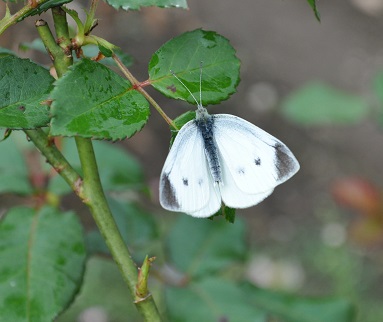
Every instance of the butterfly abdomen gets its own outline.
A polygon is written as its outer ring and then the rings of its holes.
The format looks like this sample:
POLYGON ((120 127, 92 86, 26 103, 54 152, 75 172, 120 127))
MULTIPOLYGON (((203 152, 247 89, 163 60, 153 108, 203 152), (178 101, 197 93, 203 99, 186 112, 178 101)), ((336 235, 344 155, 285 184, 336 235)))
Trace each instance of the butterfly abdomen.
POLYGON ((196 118, 195 122, 198 129, 202 137, 204 144, 205 152, 208 162, 211 173, 213 178, 216 183, 222 182, 222 178, 221 167, 219 159, 218 150, 214 138, 214 117, 209 115, 204 115, 204 117, 196 118))

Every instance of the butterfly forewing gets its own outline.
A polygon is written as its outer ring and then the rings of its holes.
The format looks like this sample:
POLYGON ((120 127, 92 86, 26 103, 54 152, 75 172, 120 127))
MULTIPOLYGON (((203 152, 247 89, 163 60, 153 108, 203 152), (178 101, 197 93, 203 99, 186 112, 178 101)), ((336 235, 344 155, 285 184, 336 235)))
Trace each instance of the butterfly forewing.
POLYGON ((172 146, 163 168, 160 179, 160 203, 165 209, 189 213, 195 216, 204 217, 204 208, 210 209, 220 207, 220 199, 217 206, 217 200, 215 189, 210 175, 204 150, 203 142, 194 121, 190 121, 180 130, 172 146))
MULTIPOLYGON (((254 199, 260 199, 257 203, 261 201, 273 191, 274 187, 285 181, 297 172, 299 168, 299 164, 289 149, 280 141, 261 129, 250 123, 236 116, 224 114, 214 115, 214 135, 219 152, 222 158, 225 171, 226 180, 233 183, 238 189, 246 194, 255 195, 259 195, 254 199)), ((224 186, 230 185, 223 181, 224 186)))

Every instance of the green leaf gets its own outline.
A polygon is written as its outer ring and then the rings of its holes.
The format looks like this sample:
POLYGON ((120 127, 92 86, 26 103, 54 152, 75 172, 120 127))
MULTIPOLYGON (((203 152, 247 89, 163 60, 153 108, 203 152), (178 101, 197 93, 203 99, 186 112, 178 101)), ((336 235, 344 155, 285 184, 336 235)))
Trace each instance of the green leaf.
MULTIPOLYGON (((91 257, 86 265, 86 270, 82 287, 80 292, 72 306, 58 318, 55 322, 68 322, 81 321, 80 316, 87 310, 92 310, 100 316, 104 313, 107 317, 106 321, 121 322, 126 322, 141 321, 140 317, 136 308, 134 307, 133 300, 127 287, 121 276, 116 264, 112 261, 103 258, 91 257)), ((96 317, 93 321, 99 321, 96 317)))
POLYGON ((312 9, 313 9, 316 19, 320 22, 320 15, 318 10, 317 9, 317 1, 315 0, 307 0, 312 9))
POLYGON ((191 282, 188 287, 170 288, 166 288, 166 298, 170 320, 176 322, 193 322, 197 321, 210 322, 224 321, 237 322, 268 322, 267 315, 261 310, 255 306, 249 305, 246 295, 235 283, 223 279, 215 278, 210 278, 199 281, 191 282))
POLYGON ((380 103, 379 107, 378 116, 378 120, 381 126, 383 126, 383 72, 380 72, 375 78, 374 80, 373 87, 375 91, 377 97, 380 103))
POLYGON ((239 74, 240 62, 236 56, 235 51, 227 39, 213 31, 206 31, 200 29, 189 32, 187 32, 167 42, 158 50, 154 53, 149 64, 149 75, 152 86, 165 95, 171 98, 181 99, 193 104, 196 103, 189 93, 171 73, 171 69, 190 90, 199 101, 200 94, 200 73, 201 61, 203 61, 202 72, 202 101, 204 105, 211 104, 217 104, 223 100, 228 99, 230 95, 234 93, 239 82, 239 74))
POLYGON ((342 124, 346 124, 355 123, 360 121, 367 116, 369 109, 367 104, 361 97, 354 95, 342 92, 320 82, 316 82, 304 86, 287 97, 282 106, 282 111, 287 118, 297 123, 304 125, 342 124))
MULTIPOLYGON (((125 242, 129 247, 135 258, 140 258, 141 262, 148 251, 147 245, 157 238, 158 234, 156 224, 152 216, 137 205, 126 201, 109 198, 108 202, 120 232, 125 242)), ((93 253, 110 253, 99 231, 93 231, 87 236, 88 252, 93 253)))
POLYGON ((356 314, 355 307, 348 301, 343 299, 329 298, 317 298, 301 297, 294 295, 280 293, 258 288, 246 282, 242 287, 248 301, 253 305, 263 309, 272 314, 283 318, 288 322, 327 322, 331 321, 342 322, 350 322, 354 321, 356 314))
POLYGON ((111 58, 114 52, 112 52, 114 51, 108 48, 103 46, 104 45, 99 44, 98 47, 101 53, 106 57, 111 58))
MULTIPOLYGON (((15 140, 15 132, 9 138, 5 140, 0 143, 0 193, 15 193, 24 195, 32 193, 33 189, 30 184, 29 180, 28 171, 27 167, 25 163, 24 156, 21 150, 18 146, 15 140)), ((23 138, 25 140, 25 133, 23 138)))
POLYGON ((12 55, 0 54, 0 128, 23 129, 31 129, 47 125, 49 121, 48 107, 41 103, 48 98, 48 94, 52 89, 54 80, 49 71, 27 59, 22 59, 12 55))
POLYGON ((54 7, 60 6, 67 3, 74 1, 72 0, 45 0, 38 2, 37 3, 37 7, 27 12, 18 19, 17 21, 21 21, 27 17, 37 15, 39 15, 44 12, 54 7))
MULTIPOLYGON (((187 284, 172 288, 166 289, 166 298, 171 321, 218 321, 222 320, 235 321, 268 321, 273 317, 278 317, 287 322, 326 322, 330 321, 343 322, 353 322, 355 317, 355 309, 349 301, 333 298, 312 298, 279 293, 258 288, 246 282, 238 283, 215 276, 216 277, 206 276, 192 279, 187 284)), ((202 254, 204 246, 200 246, 202 254)))
POLYGON ((246 253, 246 248, 244 240, 244 223, 238 219, 235 224, 229 224, 225 221, 196 220, 192 217, 183 215, 179 217, 172 229, 167 240, 167 247, 169 251, 169 257, 178 270, 192 276, 200 276, 212 274, 214 272, 222 271, 226 269, 237 261, 242 261, 246 253))
POLYGON ((223 213, 223 215, 228 222, 233 223, 235 222, 236 214, 236 209, 232 208, 229 207, 225 205, 222 211, 223 213))
MULTIPOLYGON (((143 170, 139 162, 130 154, 121 147, 116 144, 95 141, 93 144, 98 165, 100 176, 104 191, 115 191, 140 190, 142 191, 144 187, 144 177, 143 170)), ((73 139, 67 139, 63 141, 63 146, 62 153, 74 168, 81 172, 81 166, 76 146, 73 139)), ((68 185, 58 174, 50 183, 49 190, 57 194, 64 194, 71 191, 68 185)))
MULTIPOLYGON (((177 129, 181 129, 185 124, 191 120, 195 119, 196 115, 196 112, 194 111, 189 111, 180 115, 176 118, 173 120, 174 124, 179 128, 177 129)), ((175 132, 177 132, 176 130, 175 132)))
POLYGON ((72 213, 62 213, 50 207, 46 207, 39 210, 23 207, 11 209, 0 224, 0 316, 6 321, 26 321, 37 322, 52 321, 64 309, 71 303, 81 283, 84 268, 85 252, 81 226, 76 216, 72 213))
POLYGON ((144 7, 154 6, 158 7, 165 8, 173 7, 186 9, 188 8, 186 0, 106 0, 108 4, 109 4, 116 9, 122 8, 124 10, 138 10, 144 7))
POLYGON ((51 110, 53 118, 51 124, 51 135, 75 136, 97 139, 119 140, 132 136, 146 124, 150 113, 148 103, 142 95, 131 88, 130 83, 103 65, 84 58, 72 67, 67 73, 56 82, 55 87, 51 95, 53 102, 51 110))
POLYGON ((227 222, 232 223, 236 222, 235 221, 236 215, 236 210, 235 208, 231 208, 223 204, 222 205, 218 212, 208 218, 212 220, 216 217, 218 217, 223 216, 227 222))

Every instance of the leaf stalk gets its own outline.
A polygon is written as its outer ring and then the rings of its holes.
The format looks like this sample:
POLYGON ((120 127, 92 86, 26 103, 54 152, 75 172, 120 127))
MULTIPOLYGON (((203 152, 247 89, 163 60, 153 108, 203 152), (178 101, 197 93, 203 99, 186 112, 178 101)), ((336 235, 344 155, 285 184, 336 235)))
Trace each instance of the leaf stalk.
MULTIPOLYGON (((122 62, 117 55, 113 54, 112 57, 113 59, 116 63, 125 76, 131 83, 132 84, 134 89, 141 93, 157 111, 165 120, 170 126, 176 130, 179 130, 177 126, 175 124, 172 119, 170 119, 155 100, 142 88, 141 84, 131 73, 128 69, 122 62)), ((147 84, 147 81, 143 83, 147 84)))

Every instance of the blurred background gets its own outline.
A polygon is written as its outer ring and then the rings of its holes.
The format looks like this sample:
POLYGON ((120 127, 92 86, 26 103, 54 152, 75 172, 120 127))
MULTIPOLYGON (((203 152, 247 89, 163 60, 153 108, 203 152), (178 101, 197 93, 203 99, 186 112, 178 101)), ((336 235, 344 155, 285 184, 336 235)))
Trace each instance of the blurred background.
MULTIPOLYGON (((249 278, 261 286, 311 295, 333 295, 347 298, 358 304, 359 321, 370 322, 383 321, 382 299, 383 295, 383 204, 381 191, 383 184, 382 111, 383 36, 383 0, 356 0, 318 1, 321 22, 317 21, 307 1, 257 0, 230 1, 226 0, 189 0, 189 10, 146 8, 138 12, 115 11, 112 7, 101 2, 98 9, 99 25, 93 33, 119 46, 135 60, 131 70, 137 79, 143 81, 148 78, 147 65, 154 51, 171 38, 185 31, 201 28, 218 32, 229 39, 242 63, 241 78, 237 93, 221 104, 209 107, 211 113, 229 113, 243 117, 283 141, 295 154, 301 165, 301 170, 290 180, 276 189, 272 196, 257 206, 236 213, 249 224, 247 237, 252 252, 248 272, 249 278)), ((161 218, 173 215, 161 210, 158 201, 158 178, 168 152, 170 133, 166 124, 154 110, 147 126, 132 138, 121 143, 124 147, 138 158, 144 167, 147 181, 153 189, 152 208, 159 210, 161 218)), ((26 32, 10 28, 1 40, 1 46, 17 51, 19 42, 30 42, 37 37, 31 18, 22 23, 26 32)), ((174 117, 192 108, 184 102, 171 100, 148 88, 149 91, 169 116, 174 117)), ((36 60, 42 59, 29 53, 24 55, 36 60)), ((76 2, 68 6, 82 6, 76 2)))

